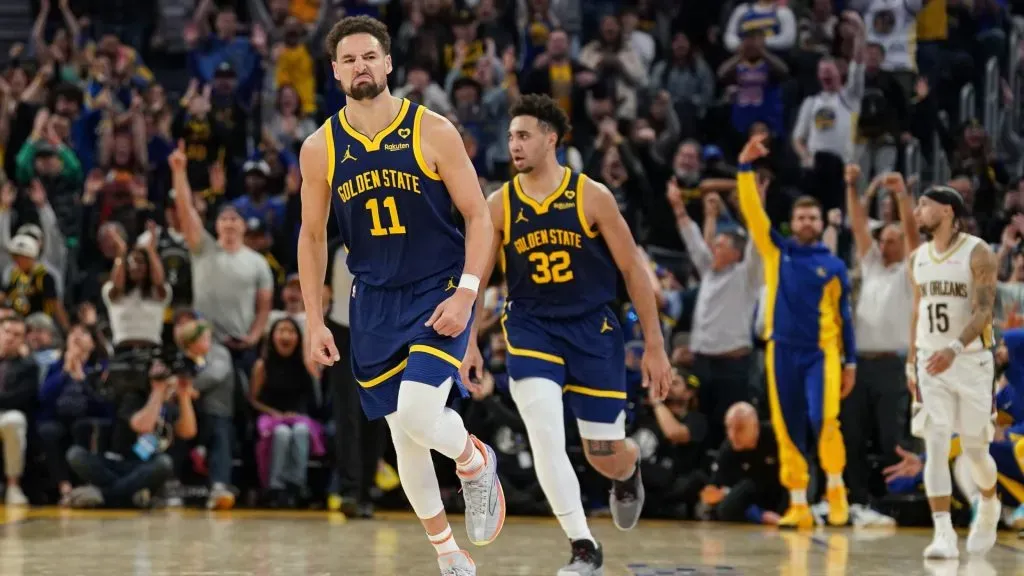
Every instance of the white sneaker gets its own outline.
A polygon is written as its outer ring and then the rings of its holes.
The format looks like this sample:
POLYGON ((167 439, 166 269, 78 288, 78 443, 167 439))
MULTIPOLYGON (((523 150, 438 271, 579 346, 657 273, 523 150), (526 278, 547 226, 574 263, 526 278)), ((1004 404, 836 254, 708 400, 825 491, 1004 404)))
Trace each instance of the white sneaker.
POLYGON ((959 554, 957 536, 955 531, 950 528, 941 527, 937 527, 932 542, 925 549, 923 553, 924 558, 929 559, 944 560, 959 559, 959 554))
POLYGON ((444 554, 438 556, 438 561, 441 576, 476 576, 476 569, 475 564, 466 551, 462 550, 444 554))
POLYGON ((20 487, 16 485, 9 485, 7 488, 5 498, 5 504, 8 506, 28 506, 29 502, 27 498, 20 487))
POLYGON ((228 487, 221 483, 215 483, 212 487, 210 491, 206 506, 208 510, 229 510, 233 508, 236 498, 234 494, 228 487))
POLYGON ((471 435, 471 440, 484 455, 484 469, 477 477, 470 479, 460 476, 465 504, 465 522, 469 539, 474 545, 484 546, 494 541, 502 529, 506 514, 506 507, 504 495, 496 469, 496 457, 492 448, 471 435))
POLYGON ((860 504, 852 504, 850 511, 853 525, 856 527, 887 527, 896 525, 895 519, 881 513, 866 505, 860 504))
POLYGON ((971 525, 966 547, 968 554, 985 554, 996 544, 998 525, 1001 512, 1001 504, 997 497, 987 498, 982 498, 978 506, 978 511, 971 525))

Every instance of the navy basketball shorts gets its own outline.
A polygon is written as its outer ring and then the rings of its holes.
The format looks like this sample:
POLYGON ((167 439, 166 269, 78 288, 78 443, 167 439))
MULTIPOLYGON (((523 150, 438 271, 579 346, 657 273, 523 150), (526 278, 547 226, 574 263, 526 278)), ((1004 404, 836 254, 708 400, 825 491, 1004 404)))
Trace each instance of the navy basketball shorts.
POLYGON ((451 378, 462 396, 469 395, 460 379, 458 371, 467 348, 469 328, 454 338, 441 335, 425 325, 437 306, 454 293, 458 276, 446 272, 409 285, 394 288, 374 287, 355 281, 350 306, 351 356, 354 376, 358 384, 361 403, 366 416, 371 420, 386 416, 396 411, 401 380, 409 380, 439 387, 451 378))
POLYGON ((562 387, 564 400, 576 417, 582 437, 594 439, 618 439, 624 435, 626 401, 625 340, 616 315, 606 307, 577 318, 543 318, 523 312, 517 312, 514 306, 509 306, 501 320, 508 350, 507 365, 510 378, 517 382, 530 378, 541 378, 553 381, 562 387))

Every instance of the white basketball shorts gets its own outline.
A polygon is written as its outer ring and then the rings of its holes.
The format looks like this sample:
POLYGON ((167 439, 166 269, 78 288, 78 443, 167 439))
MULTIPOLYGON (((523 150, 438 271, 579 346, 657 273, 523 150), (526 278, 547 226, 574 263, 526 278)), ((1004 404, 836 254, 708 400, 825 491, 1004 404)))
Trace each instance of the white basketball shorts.
POLYGON ((947 430, 965 437, 980 438, 990 442, 994 434, 994 412, 993 407, 994 385, 994 363, 992 354, 988 351, 959 354, 948 369, 937 376, 929 376, 925 369, 930 352, 918 350, 917 363, 917 379, 918 397, 915 401, 912 428, 915 436, 921 437, 929 430, 947 430))

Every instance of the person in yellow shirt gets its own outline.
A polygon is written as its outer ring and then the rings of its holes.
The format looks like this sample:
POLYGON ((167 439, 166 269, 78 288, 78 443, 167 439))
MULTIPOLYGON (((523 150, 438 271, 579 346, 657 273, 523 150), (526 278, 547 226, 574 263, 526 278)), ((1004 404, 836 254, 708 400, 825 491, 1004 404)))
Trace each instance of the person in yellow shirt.
POLYGON ((947 0, 924 0, 917 16, 917 65, 919 73, 928 78, 932 86, 938 86, 938 81, 942 68, 941 61, 943 57, 943 44, 948 38, 948 25, 947 0))
POLYGON ((293 21, 286 26, 285 41, 276 57, 275 80, 277 86, 291 85, 296 91, 302 104, 302 112, 307 115, 315 114, 316 110, 315 83, 315 72, 313 66, 313 59, 303 41, 305 32, 300 23, 293 21))

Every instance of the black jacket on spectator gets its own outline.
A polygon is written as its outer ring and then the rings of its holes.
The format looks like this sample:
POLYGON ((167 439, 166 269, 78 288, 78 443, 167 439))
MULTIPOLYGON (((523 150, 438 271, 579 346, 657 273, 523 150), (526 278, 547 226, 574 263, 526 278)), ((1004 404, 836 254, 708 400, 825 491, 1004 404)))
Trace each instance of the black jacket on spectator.
POLYGON ((890 72, 880 70, 873 74, 865 74, 865 86, 858 126, 859 135, 869 138, 876 138, 883 135, 898 137, 901 132, 909 131, 910 121, 907 98, 900 84, 890 72))
MULTIPOLYGON (((118 400, 116 417, 113 427, 111 441, 111 450, 128 460, 139 460, 134 448, 139 436, 130 425, 133 415, 145 407, 149 397, 149 391, 133 391, 125 392, 118 400)), ((174 425, 180 414, 176 401, 164 402, 154 433, 157 438, 168 445, 174 438, 174 425)))
MULTIPOLYGON (((596 131, 587 114, 586 105, 586 90, 578 86, 574 80, 571 95, 571 107, 570 122, 572 126, 572 133, 567 142, 575 146, 583 152, 583 146, 591 146, 596 136, 596 131)), ((550 65, 532 69, 524 74, 519 86, 522 94, 545 94, 551 96, 552 92, 550 65)), ((589 71, 587 67, 574 60, 569 60, 573 78, 580 72, 589 71)))
POLYGON ((18 356, 9 358, 0 358, 0 412, 11 410, 18 410, 30 416, 34 413, 37 401, 39 386, 39 367, 32 359, 18 356))
POLYGON ((735 451, 727 440, 723 443, 713 466, 711 484, 720 487, 730 487, 745 479, 752 479, 757 485, 756 504, 765 509, 776 510, 785 498, 787 493, 780 483, 779 474, 778 445, 771 423, 763 422, 761 426, 758 444, 755 449, 747 451, 735 451))

